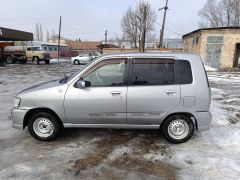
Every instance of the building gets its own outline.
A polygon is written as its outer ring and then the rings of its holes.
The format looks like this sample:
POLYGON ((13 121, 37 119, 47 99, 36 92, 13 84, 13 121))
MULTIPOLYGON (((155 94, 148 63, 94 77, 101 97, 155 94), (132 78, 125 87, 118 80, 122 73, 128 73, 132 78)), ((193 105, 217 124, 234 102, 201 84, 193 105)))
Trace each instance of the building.
POLYGON ((101 42, 95 41, 97 42, 91 41, 81 41, 83 42, 75 41, 68 41, 67 44, 70 50, 86 51, 96 51, 98 50, 98 46, 101 45, 101 42))
POLYGON ((22 31, 16 30, 0 27, 0 65, 2 64, 4 60, 3 57, 3 51, 4 47, 9 45, 13 45, 13 43, 12 41, 32 41, 33 39, 33 33, 26 32, 22 31), (10 41, 11 42, 4 42, 6 41, 10 41))
MULTIPOLYGON (((183 47, 183 40, 181 39, 164 39, 163 42, 163 46, 164 48, 173 49, 182 49, 183 47)), ((109 43, 115 45, 121 48, 123 47, 127 49, 135 48, 135 47, 134 43, 129 42, 131 41, 125 41, 127 40, 121 41, 109 40, 108 44, 109 43)), ((157 49, 159 45, 159 41, 152 41, 148 40, 145 44, 145 48, 148 49, 157 49)), ((106 41, 102 41, 102 44, 106 43, 104 42, 106 41)), ((137 43, 138 48, 139 47, 139 43, 137 43)))
POLYGON ((184 46, 184 52, 198 53, 201 57, 204 63, 209 66, 214 68, 221 69, 228 69, 236 67, 240 65, 240 27, 222 27, 218 28, 211 28, 199 29, 189 33, 183 36, 184 46))
MULTIPOLYGON (((64 38, 61 37, 60 42, 60 44, 65 45, 67 45, 67 42, 72 40, 64 38)), ((54 38, 56 39, 49 39, 48 42, 50 43, 54 43, 58 44, 58 38, 54 38)))

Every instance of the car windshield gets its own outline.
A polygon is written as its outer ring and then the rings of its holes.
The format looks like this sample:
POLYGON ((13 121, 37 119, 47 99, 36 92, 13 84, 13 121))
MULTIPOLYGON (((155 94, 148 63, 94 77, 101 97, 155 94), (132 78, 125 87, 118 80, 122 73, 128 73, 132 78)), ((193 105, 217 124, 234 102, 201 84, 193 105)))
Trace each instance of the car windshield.
POLYGON ((40 51, 40 47, 32 47, 32 51, 40 51))
POLYGON ((69 76, 67 76, 59 81, 61 83, 65 83, 70 81, 75 78, 76 74, 77 75, 87 67, 96 61, 98 59, 94 59, 96 60, 91 61, 87 64, 85 65, 81 65, 79 69, 71 75, 69 76))

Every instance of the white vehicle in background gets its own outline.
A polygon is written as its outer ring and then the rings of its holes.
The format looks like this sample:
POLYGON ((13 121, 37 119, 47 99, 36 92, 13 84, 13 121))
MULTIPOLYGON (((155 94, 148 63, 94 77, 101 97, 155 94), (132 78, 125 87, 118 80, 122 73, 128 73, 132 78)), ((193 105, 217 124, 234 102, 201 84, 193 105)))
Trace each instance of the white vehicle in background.
POLYGON ((97 57, 101 55, 100 53, 96 52, 85 52, 78 55, 79 56, 73 57, 71 58, 71 62, 75 65, 84 64, 86 64, 97 57))

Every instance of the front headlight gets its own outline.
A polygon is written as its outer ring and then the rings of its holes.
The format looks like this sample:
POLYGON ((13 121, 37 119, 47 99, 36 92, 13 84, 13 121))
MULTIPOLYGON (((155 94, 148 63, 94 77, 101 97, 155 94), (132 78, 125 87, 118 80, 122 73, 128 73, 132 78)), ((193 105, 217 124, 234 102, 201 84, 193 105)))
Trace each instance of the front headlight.
POLYGON ((14 101, 14 108, 18 108, 20 105, 21 99, 19 98, 15 98, 14 101))

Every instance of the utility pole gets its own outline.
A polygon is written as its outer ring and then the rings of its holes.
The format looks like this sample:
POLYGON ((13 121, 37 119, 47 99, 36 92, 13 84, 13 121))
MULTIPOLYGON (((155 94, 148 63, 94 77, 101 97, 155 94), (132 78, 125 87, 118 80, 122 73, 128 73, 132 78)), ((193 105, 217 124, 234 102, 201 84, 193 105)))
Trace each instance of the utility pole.
POLYGON ((106 29, 104 36, 105 34, 105 44, 107 44, 107 31, 106 29))
POLYGON ((165 25, 166 18, 168 7, 168 0, 166 0, 166 4, 165 7, 159 9, 159 11, 162 10, 164 10, 164 14, 163 18, 162 29, 160 31, 160 35, 159 48, 162 48, 163 46, 163 39, 164 35, 165 25))
POLYGON ((143 25, 142 36, 142 40, 141 47, 142 45, 141 50, 143 52, 145 52, 145 46, 146 32, 146 28, 147 14, 147 9, 145 5, 144 9, 143 21, 143 25))
POLYGON ((59 29, 58 42, 58 62, 59 60, 60 50, 60 46, 61 32, 61 27, 62 21, 61 23, 62 18, 60 15, 59 29))

